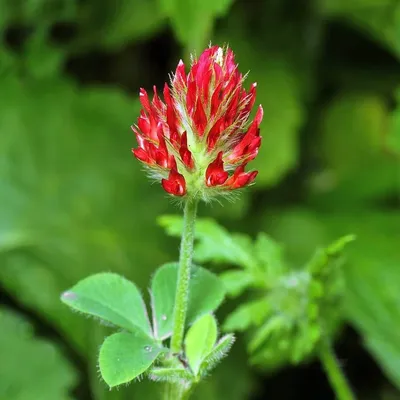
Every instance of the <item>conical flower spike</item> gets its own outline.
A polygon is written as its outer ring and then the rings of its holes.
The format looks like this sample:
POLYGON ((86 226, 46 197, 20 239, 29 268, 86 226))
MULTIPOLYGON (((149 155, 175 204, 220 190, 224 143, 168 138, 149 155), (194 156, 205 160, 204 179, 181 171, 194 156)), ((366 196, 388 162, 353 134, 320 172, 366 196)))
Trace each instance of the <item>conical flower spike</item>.
POLYGON ((134 156, 149 169, 152 177, 160 181, 165 191, 174 196, 190 198, 199 198, 207 201, 216 196, 227 194, 251 184, 256 177, 257 171, 245 172, 245 166, 256 157, 261 144, 260 127, 264 111, 260 105, 252 122, 248 120, 255 101, 257 84, 253 83, 248 91, 243 87, 244 79, 235 62, 232 49, 213 46, 205 50, 198 59, 193 60, 189 73, 185 72, 185 65, 180 61, 172 78, 170 86, 165 84, 163 91, 163 102, 159 96, 155 87, 152 102, 144 89, 140 89, 141 112, 136 124, 132 128, 135 133, 138 145, 133 151, 134 156))

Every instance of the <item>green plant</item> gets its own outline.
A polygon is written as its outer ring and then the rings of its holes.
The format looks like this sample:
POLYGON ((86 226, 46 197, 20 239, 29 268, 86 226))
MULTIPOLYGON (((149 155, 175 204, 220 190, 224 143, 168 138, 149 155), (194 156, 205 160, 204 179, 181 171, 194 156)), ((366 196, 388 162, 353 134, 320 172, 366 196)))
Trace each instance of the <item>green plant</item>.
MULTIPOLYGON (((294 268, 285 263, 281 245, 264 233, 260 233, 254 243, 248 236, 240 234, 231 234, 211 219, 203 219, 198 221, 197 237, 198 241, 195 250, 195 261, 235 266, 240 268, 226 270, 219 274, 229 297, 237 297, 246 292, 250 294, 248 300, 241 303, 238 308, 228 315, 223 325, 225 331, 239 331, 248 333, 248 350, 251 363, 263 368, 274 369, 290 364, 298 364, 315 355, 320 358, 338 398, 344 400, 354 398, 332 350, 334 335, 343 318, 343 308, 342 299, 344 291, 342 274, 340 270, 341 253, 346 244, 354 240, 353 236, 343 237, 324 249, 317 250, 311 260, 302 268, 294 268)), ((182 229, 182 219, 178 216, 162 216, 160 222, 170 235, 179 236, 182 229)))
POLYGON ((168 399, 187 399, 195 386, 226 355, 233 343, 235 337, 229 333, 218 340, 217 322, 211 314, 222 302, 224 295, 223 285, 212 273, 192 265, 195 224, 198 200, 208 201, 218 195, 229 196, 234 190, 242 188, 254 181, 258 171, 245 172, 246 164, 256 157, 261 140, 259 126, 262 119, 262 106, 258 108, 254 121, 248 125, 249 115, 255 101, 255 83, 248 92, 242 88, 244 79, 234 62, 232 50, 214 46, 205 50, 198 60, 194 61, 188 76, 181 60, 169 88, 166 84, 164 88, 165 105, 158 96, 156 89, 151 104, 145 90, 141 89, 140 98, 143 108, 134 129, 139 148, 132 150, 135 157, 145 165, 153 179, 160 181, 165 191, 184 203, 184 214, 179 263, 161 266, 155 273, 151 286, 151 324, 145 304, 136 286, 121 276, 110 273, 96 274, 81 281, 62 295, 62 301, 73 309, 97 318, 124 330, 106 338, 100 349, 99 364, 102 377, 110 387, 121 385, 145 374, 155 381, 164 381, 168 383, 164 396, 168 399))

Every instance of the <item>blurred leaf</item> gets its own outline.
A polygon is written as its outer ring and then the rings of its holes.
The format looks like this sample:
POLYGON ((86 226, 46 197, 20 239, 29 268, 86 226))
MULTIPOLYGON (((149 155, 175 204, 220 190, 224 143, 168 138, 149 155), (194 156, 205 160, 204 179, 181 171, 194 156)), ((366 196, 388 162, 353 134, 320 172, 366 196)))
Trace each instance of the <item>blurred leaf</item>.
POLYGON ((0 31, 4 26, 6 24, 33 24, 39 21, 46 23, 53 22, 59 20, 64 20, 72 18, 75 15, 77 0, 11 0, 13 1, 4 0, 0 1, 0 31))
POLYGON ((366 345, 375 357, 387 375, 396 386, 400 388, 399 362, 400 358, 400 341, 397 334, 397 327, 400 322, 400 307, 398 297, 398 289, 400 285, 400 279, 399 270, 400 260, 390 260, 386 256, 383 267, 378 260, 364 260, 363 267, 360 272, 355 268, 350 269, 346 275, 348 287, 347 296, 347 310, 352 321, 363 335, 366 345), (362 272, 362 278, 358 275, 362 272))
POLYGON ((0 281, 2 281, 3 288, 15 297, 21 303, 26 305, 31 309, 43 314, 47 319, 63 333, 77 350, 83 353, 87 350, 86 343, 87 321, 76 314, 70 312, 59 300, 60 293, 65 289, 63 276, 59 273, 53 272, 50 270, 48 265, 35 259, 25 254, 11 253, 0 259, 3 261, 0 270, 0 281), (46 288, 46 290, 38 290, 38 288, 46 288))
POLYGON ((212 32, 214 21, 217 17, 225 16, 233 0, 158 0, 159 7, 164 11, 166 15, 170 18, 172 26, 179 41, 190 51, 194 50, 199 51, 206 45, 212 32))
POLYGON ((195 323, 190 328, 185 337, 185 353, 191 368, 196 376, 197 375, 201 364, 204 359, 211 351, 216 343, 218 333, 216 320, 211 314, 207 314, 195 321, 195 323))
MULTIPOLYGON (((237 234, 231 234, 224 228, 212 219, 208 218, 198 218, 196 221, 195 238, 199 240, 195 248, 194 259, 196 262, 203 263, 207 262, 226 263, 250 268, 254 267, 255 261, 252 256, 252 246, 251 239, 245 235, 237 234)), ((182 230, 182 217, 177 215, 165 215, 158 218, 159 224, 166 230, 169 235, 180 237, 182 230)))
POLYGON ((219 274, 219 277, 222 281, 226 289, 228 295, 234 297, 238 296, 250 286, 253 284, 254 276, 247 271, 235 270, 229 270, 219 274))
POLYGON ((254 244, 255 255, 261 267, 267 274, 269 278, 282 274, 286 269, 284 261, 283 252, 283 247, 271 237, 264 232, 260 232, 254 244))
POLYGON ((397 161, 385 151, 385 134, 388 122, 388 111, 384 99, 374 95, 365 93, 345 93, 334 100, 326 110, 323 121, 321 141, 321 147, 315 149, 326 164, 326 170, 315 177, 311 182, 312 195, 311 199, 320 204, 336 206, 340 203, 347 207, 351 203, 357 204, 362 201, 388 195, 399 187, 399 182, 397 170, 397 161))
POLYGON ((82 280, 62 295, 61 300, 73 309, 83 313, 91 315, 133 332, 135 332, 139 329, 149 336, 153 335, 145 304, 136 286, 131 282, 119 275, 112 273, 100 273, 88 277, 82 280))
POLYGON ((0 236, 8 241, 9 251, 1 253, 0 279, 2 286, 22 304, 47 318, 82 353, 87 352, 88 331, 90 324, 63 306, 59 300, 60 293, 88 275, 103 271, 114 271, 133 280, 144 288, 152 269, 168 258, 168 243, 160 240, 163 236, 154 221, 168 206, 160 188, 151 187, 130 154, 132 138, 129 128, 137 104, 119 90, 95 88, 80 90, 70 82, 55 78, 35 80, 27 79, 22 82, 12 75, 4 75, 1 79, 2 95, 0 102, 0 236), (46 286, 46 290, 37 290, 46 286))
POLYGON ((335 262, 339 258, 345 247, 349 243, 353 242, 355 239, 355 235, 347 235, 337 240, 324 249, 318 249, 310 261, 307 265, 307 270, 312 274, 316 276, 324 278, 331 273, 332 266, 335 262))
POLYGON ((381 150, 383 131, 387 117, 387 109, 382 99, 376 96, 368 94, 357 94, 347 93, 334 99, 327 109, 323 124, 323 133, 322 138, 324 159, 327 161, 328 167, 333 168, 338 175, 338 179, 351 173, 355 169, 364 169, 373 161, 381 156, 380 150, 381 150))
POLYGON ((362 335, 368 348, 376 358, 386 374, 396 386, 400 388, 399 362, 400 358, 400 340, 397 333, 400 322, 400 306, 398 293, 400 285, 400 255, 398 251, 398 244, 400 240, 400 213, 387 213, 385 214, 377 214, 367 220, 356 220, 356 216, 350 223, 358 226, 360 239, 355 242, 355 249, 351 254, 349 267, 345 271, 347 287, 346 298, 346 308, 350 321, 355 325, 362 335))
POLYGON ((0 308, 0 352, 1 356, 0 371, 0 398, 16 400, 73 400, 69 393, 77 383, 77 377, 75 371, 56 346, 50 342, 42 339, 35 338, 32 326, 20 316, 4 308, 0 308))
POLYGON ((382 43, 396 55, 400 58, 400 8, 398 2, 393 0, 321 0, 322 9, 328 16, 339 17, 352 24, 382 43))
MULTIPOLYGON (((173 324, 173 318, 176 290, 178 275, 178 263, 170 263, 164 265, 157 270, 153 278, 151 286, 153 317, 156 338, 163 339, 168 337, 172 334, 173 324)), ((189 299, 187 319, 188 324, 192 323, 199 317, 205 314, 215 311, 223 301, 225 293, 223 285, 219 280, 217 276, 205 269, 200 267, 192 267, 189 294, 189 299), (203 293, 207 293, 206 297, 203 293)))
POLYGON ((240 305, 230 314, 229 314, 224 323, 223 327, 224 331, 243 331, 249 328, 254 325, 260 325, 267 317, 271 313, 271 308, 269 303, 267 299, 264 297, 257 300, 247 302, 240 305))
POLYGON ((39 78, 47 78, 59 74, 66 56, 67 50, 65 46, 54 42, 52 35, 52 28, 57 24, 71 23, 77 13, 77 0, 17 0, 13 1, 1 0, 0 5, 0 33, 5 32, 0 38, 0 51, 2 55, 0 63, 0 71, 18 71, 25 76, 31 76, 39 78))
POLYGON ((131 333, 124 332, 116 333, 106 338, 100 350, 99 361, 100 372, 104 380, 111 388, 131 381, 136 378, 147 370, 155 360, 162 350, 158 343, 147 336, 139 332, 131 333))
POLYGON ((251 362, 265 368, 276 369, 289 363, 297 364, 309 358, 314 352, 323 332, 328 338, 335 330, 342 319, 344 309, 340 306, 344 290, 340 272, 338 268, 341 254, 345 245, 355 238, 351 236, 346 236, 336 241, 324 249, 319 250, 304 268, 288 268, 284 262, 280 246, 266 235, 260 234, 257 240, 259 268, 265 273, 254 272, 245 283, 247 287, 257 288, 253 294, 257 298, 241 304, 229 314, 224 323, 224 331, 249 331, 249 336, 248 348, 251 355, 251 362))
POLYGON ((114 50, 119 47, 124 46, 137 40, 151 36, 164 25, 165 15, 157 4, 157 0, 106 0, 102 2, 100 7, 97 1, 92 0, 82 3, 79 13, 78 21, 82 31, 79 40, 80 43, 97 47, 104 46, 114 50))
POLYGON ((275 222, 273 231, 278 230, 283 238, 285 232, 290 233, 296 227, 302 227, 301 232, 297 231, 297 243, 293 241, 286 242, 286 246, 291 249, 294 260, 299 252, 299 245, 306 243, 305 247, 314 247, 318 242, 318 237, 331 238, 348 231, 354 232, 358 238, 346 251, 346 267, 342 269, 345 280, 345 298, 343 304, 346 315, 349 320, 359 331, 367 346, 387 375, 397 387, 400 387, 400 379, 398 365, 400 350, 400 341, 397 334, 397 327, 400 321, 398 298, 398 289, 400 285, 400 254, 398 250, 398 244, 400 240, 400 213, 396 210, 384 212, 366 208, 350 212, 346 209, 327 213, 298 210, 286 211, 281 217, 275 209, 273 218, 275 222), (302 215, 301 225, 295 215, 302 215), (304 238, 307 233, 308 243, 304 242, 304 238), (319 225, 315 225, 315 220, 319 220, 319 225), (283 226, 277 221, 284 221, 283 226))
MULTIPOLYGON (((397 97, 397 106, 391 117, 390 125, 388 131, 385 146, 386 144, 386 150, 393 154, 397 159, 397 164, 400 165, 399 161, 400 153, 400 90, 398 90, 397 97)), ((400 187, 400 177, 399 179, 399 189, 400 187)))
POLYGON ((39 30, 26 42, 23 54, 23 59, 24 67, 29 75, 36 78, 49 78, 53 76, 57 76, 62 70, 63 64, 67 55, 66 50, 55 46, 49 43, 47 36, 49 34, 44 28, 39 30))

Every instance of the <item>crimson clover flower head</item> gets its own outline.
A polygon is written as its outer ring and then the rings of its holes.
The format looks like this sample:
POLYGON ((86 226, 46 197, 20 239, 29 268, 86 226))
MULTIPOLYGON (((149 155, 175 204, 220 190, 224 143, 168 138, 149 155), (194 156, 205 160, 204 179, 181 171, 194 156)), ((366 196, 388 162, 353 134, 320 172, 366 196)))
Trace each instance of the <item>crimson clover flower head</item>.
POLYGON ((181 60, 171 78, 171 85, 165 84, 162 101, 155 86, 152 101, 144 89, 140 89, 140 100, 142 108, 136 124, 132 128, 136 136, 138 147, 132 150, 135 157, 147 167, 152 177, 161 182, 165 191, 174 196, 192 198, 199 198, 207 201, 218 195, 231 193, 252 183, 256 177, 257 171, 245 172, 246 165, 256 157, 261 143, 260 127, 264 111, 260 105, 252 122, 249 122, 250 113, 254 105, 257 85, 253 83, 248 91, 243 87, 244 77, 238 69, 232 49, 213 46, 206 49, 198 59, 193 59, 189 73, 185 73, 185 65, 181 60))

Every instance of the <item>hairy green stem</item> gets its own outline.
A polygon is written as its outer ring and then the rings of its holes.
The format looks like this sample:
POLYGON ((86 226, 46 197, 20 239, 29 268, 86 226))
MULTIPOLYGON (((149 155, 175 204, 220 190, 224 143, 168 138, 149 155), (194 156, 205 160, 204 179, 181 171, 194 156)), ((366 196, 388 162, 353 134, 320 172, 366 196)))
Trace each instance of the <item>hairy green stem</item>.
POLYGON ((163 400, 188 400, 192 391, 191 388, 187 388, 182 386, 182 385, 177 384, 167 383, 165 388, 163 400))
POLYGON ((171 351, 174 353, 180 353, 182 349, 188 302, 189 292, 189 284, 193 250, 195 223, 197 208, 197 200, 185 202, 183 225, 183 230, 181 242, 179 265, 178 278, 173 318, 173 331, 171 341, 171 351))
POLYGON ((322 345, 320 349, 319 356, 322 364, 328 377, 330 383, 332 388, 336 395, 336 400, 355 400, 355 397, 340 366, 333 349, 329 342, 325 341, 322 345))

